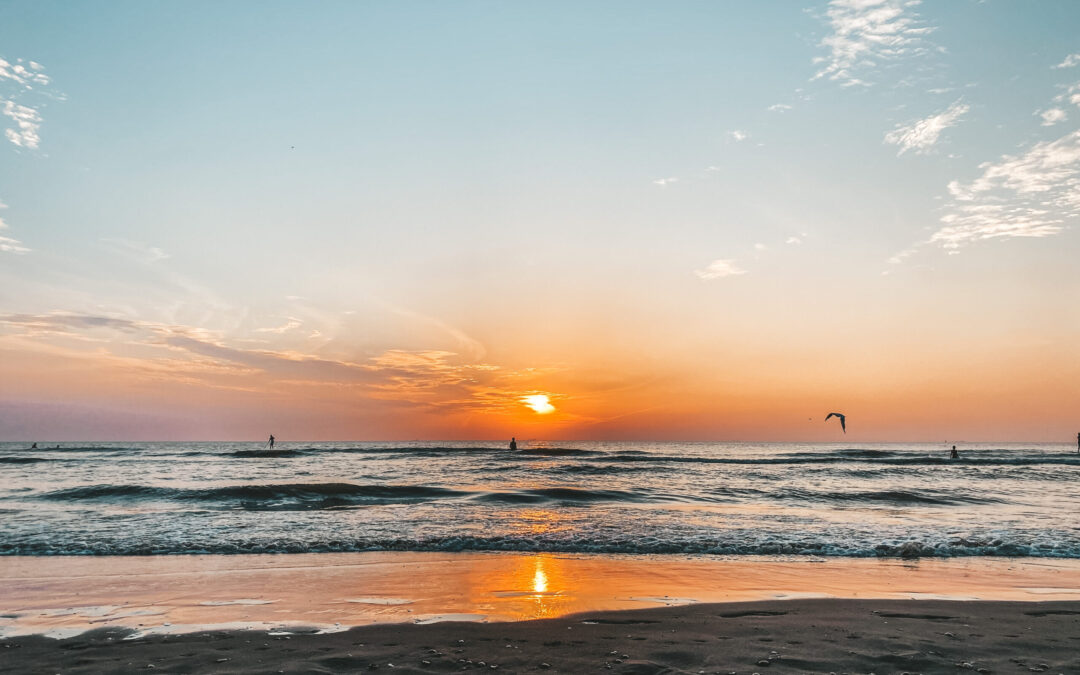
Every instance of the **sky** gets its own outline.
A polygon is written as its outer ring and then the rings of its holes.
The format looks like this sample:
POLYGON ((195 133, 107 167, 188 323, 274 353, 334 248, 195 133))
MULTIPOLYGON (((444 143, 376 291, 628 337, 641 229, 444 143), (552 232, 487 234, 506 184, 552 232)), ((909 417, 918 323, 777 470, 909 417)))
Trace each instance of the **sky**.
POLYGON ((853 0, 822 2, 204 2, 0 0, 0 440, 255 440, 544 439, 812 441, 1071 441, 1080 421, 1080 2, 853 0), (833 410, 847 414, 847 434, 823 418, 833 410))

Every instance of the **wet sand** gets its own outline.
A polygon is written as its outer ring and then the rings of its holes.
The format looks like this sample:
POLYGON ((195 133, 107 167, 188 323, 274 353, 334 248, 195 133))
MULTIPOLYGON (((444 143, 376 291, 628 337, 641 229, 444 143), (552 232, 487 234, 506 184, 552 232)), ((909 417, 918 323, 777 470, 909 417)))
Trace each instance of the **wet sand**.
POLYGON ((384 672, 405 673, 483 672, 634 673, 916 673, 973 672, 984 673, 1080 673, 1080 602, 1029 603, 817 599, 683 606, 619 612, 597 612, 556 619, 506 623, 379 624, 336 633, 277 635, 253 631, 204 632, 126 640, 122 629, 103 629, 58 642, 41 636, 14 638, 0 642, 6 672, 77 673, 127 672, 300 673, 384 672))
POLYGON ((398 672, 443 672, 480 669, 507 672, 691 672, 956 672, 1080 672, 1080 561, 984 558, 935 560, 704 558, 669 556, 618 556, 497 554, 369 553, 238 556, 177 556, 102 558, 0 558, 0 660, 10 672, 346 672, 376 668, 398 672))

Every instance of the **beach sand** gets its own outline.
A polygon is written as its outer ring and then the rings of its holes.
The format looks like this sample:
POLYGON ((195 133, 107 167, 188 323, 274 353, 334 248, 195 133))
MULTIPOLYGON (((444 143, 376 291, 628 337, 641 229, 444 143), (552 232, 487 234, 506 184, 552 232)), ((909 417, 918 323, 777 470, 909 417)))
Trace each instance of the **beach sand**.
POLYGON ((330 673, 378 671, 400 673, 490 672, 633 673, 917 673, 974 672, 985 673, 1080 673, 1080 602, 1029 603, 812 599, 716 604, 583 614, 555 619, 505 623, 378 624, 330 634, 273 635, 254 631, 218 631, 127 640, 123 629, 103 629, 60 641, 37 636, 2 641, 0 660, 7 672, 46 673, 154 672, 181 673, 330 673))
POLYGON ((961 559, 931 560, 710 558, 503 554, 368 553, 238 556, 168 556, 133 558, 0 557, 0 631, 0 666, 6 672, 32 673, 107 672, 449 672, 453 671, 674 673, 833 672, 1080 672, 1080 563, 1071 560, 961 559))

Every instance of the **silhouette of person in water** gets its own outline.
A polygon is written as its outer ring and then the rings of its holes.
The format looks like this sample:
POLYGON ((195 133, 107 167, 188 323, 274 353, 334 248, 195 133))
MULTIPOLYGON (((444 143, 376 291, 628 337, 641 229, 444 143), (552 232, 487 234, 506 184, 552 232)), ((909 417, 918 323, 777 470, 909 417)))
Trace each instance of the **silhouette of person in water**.
POLYGON ((269 449, 273 449, 274 447, 275 442, 275 438, 272 434, 269 436, 268 445, 269 449))
MULTIPOLYGON (((512 451, 518 450, 517 449, 516 437, 512 437, 512 438, 509 445, 509 449, 512 451)), ((1080 444, 1080 434, 1078 434, 1078 444, 1080 444)))
POLYGON ((955 445, 953 445, 951 451, 950 459, 959 459, 959 455, 958 453, 955 445))
MULTIPOLYGON (((34 442, 31 447, 31 449, 37 449, 37 447, 38 447, 36 442, 34 442)), ((1080 436, 1079 434, 1078 436, 1080 436)))
POLYGON ((1078 433, 1077 436, 1077 449, 1079 455, 1080 453, 1080 433, 1078 433))

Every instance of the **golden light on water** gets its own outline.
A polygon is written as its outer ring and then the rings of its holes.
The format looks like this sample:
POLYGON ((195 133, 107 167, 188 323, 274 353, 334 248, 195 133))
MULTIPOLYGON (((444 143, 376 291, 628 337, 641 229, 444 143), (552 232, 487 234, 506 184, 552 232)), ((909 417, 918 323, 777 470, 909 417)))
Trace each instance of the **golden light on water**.
POLYGON ((546 593, 548 588, 548 579, 543 567, 543 558, 537 558, 535 568, 533 580, 533 592, 539 594, 546 593))
POLYGON ((550 403, 549 395, 538 394, 521 397, 521 401, 528 407, 539 414, 548 414, 553 412, 557 409, 550 403))

